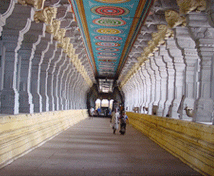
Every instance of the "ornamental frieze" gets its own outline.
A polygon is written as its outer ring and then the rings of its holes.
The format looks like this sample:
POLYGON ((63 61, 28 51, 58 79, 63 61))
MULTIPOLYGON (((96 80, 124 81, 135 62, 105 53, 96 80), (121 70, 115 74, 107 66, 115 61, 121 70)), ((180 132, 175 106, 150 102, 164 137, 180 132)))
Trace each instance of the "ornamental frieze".
POLYGON ((35 22, 43 22, 47 24, 52 24, 52 21, 55 17, 56 19, 57 9, 58 8, 52 7, 45 7, 44 9, 40 11, 36 11, 34 15, 34 18, 35 22))
POLYGON ((193 11, 202 11, 206 10, 206 0, 177 0, 177 3, 179 7, 180 13, 181 14, 186 14, 193 11))
POLYGON ((23 5, 31 5, 37 9, 43 9, 44 8, 44 4, 45 0, 18 0, 18 4, 19 3, 23 5))
POLYGON ((166 11, 165 12, 165 18, 167 22, 169 27, 172 28, 176 27, 177 26, 181 26, 179 25, 183 26, 186 26, 186 18, 181 16, 180 15, 179 13, 173 10, 168 10, 166 11))

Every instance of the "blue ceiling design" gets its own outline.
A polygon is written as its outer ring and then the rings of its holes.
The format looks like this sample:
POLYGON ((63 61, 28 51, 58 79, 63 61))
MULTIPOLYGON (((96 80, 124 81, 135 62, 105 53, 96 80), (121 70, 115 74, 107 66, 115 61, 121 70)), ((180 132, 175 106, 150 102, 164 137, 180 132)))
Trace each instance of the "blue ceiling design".
POLYGON ((140 28, 148 13, 149 9, 153 2, 152 0, 71 0, 72 6, 81 31, 89 59, 97 77, 115 77, 125 62, 126 58, 131 47, 135 39, 140 28))

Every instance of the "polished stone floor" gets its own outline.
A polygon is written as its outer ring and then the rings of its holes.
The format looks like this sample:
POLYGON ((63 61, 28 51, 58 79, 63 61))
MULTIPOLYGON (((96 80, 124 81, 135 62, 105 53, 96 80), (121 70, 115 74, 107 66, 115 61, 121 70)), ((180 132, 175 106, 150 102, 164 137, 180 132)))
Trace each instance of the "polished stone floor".
POLYGON ((0 170, 0 176, 79 176, 136 176, 140 175, 149 176, 159 176, 163 175, 174 176, 182 176, 201 175, 160 147, 148 138, 137 131, 128 124, 127 132, 124 136, 119 134, 118 132, 114 135, 109 122, 109 118, 94 118, 84 120, 68 129, 34 150, 13 162, 0 170))

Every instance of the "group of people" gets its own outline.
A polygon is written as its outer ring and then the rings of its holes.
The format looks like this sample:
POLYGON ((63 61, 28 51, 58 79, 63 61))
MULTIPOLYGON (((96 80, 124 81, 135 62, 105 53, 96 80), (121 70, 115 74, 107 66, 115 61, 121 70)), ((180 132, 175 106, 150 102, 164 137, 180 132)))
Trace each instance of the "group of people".
POLYGON ((107 117, 111 115, 111 109, 107 107, 100 107, 102 108, 98 107, 96 110, 92 107, 91 106, 89 113, 90 117, 99 116, 103 116, 107 117))
POLYGON ((119 125, 120 123, 120 128, 119 132, 122 134, 125 134, 126 128, 126 123, 128 120, 128 116, 127 116, 125 111, 123 111, 120 113, 121 112, 117 109, 115 109, 112 113, 112 117, 111 122, 112 124, 113 134, 116 134, 117 129, 118 131, 119 125))

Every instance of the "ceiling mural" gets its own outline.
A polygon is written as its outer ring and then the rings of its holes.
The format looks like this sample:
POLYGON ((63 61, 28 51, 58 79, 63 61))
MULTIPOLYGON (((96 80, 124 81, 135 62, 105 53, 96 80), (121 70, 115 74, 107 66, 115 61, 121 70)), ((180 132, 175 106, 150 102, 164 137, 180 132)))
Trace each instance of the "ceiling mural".
POLYGON ((84 43, 86 48, 88 57, 95 73, 96 77, 108 77, 115 78, 119 73, 126 60, 126 58, 133 43, 134 42, 139 30, 147 15, 150 7, 152 4, 153 0, 71 0, 72 7, 74 12, 82 34, 84 43))

